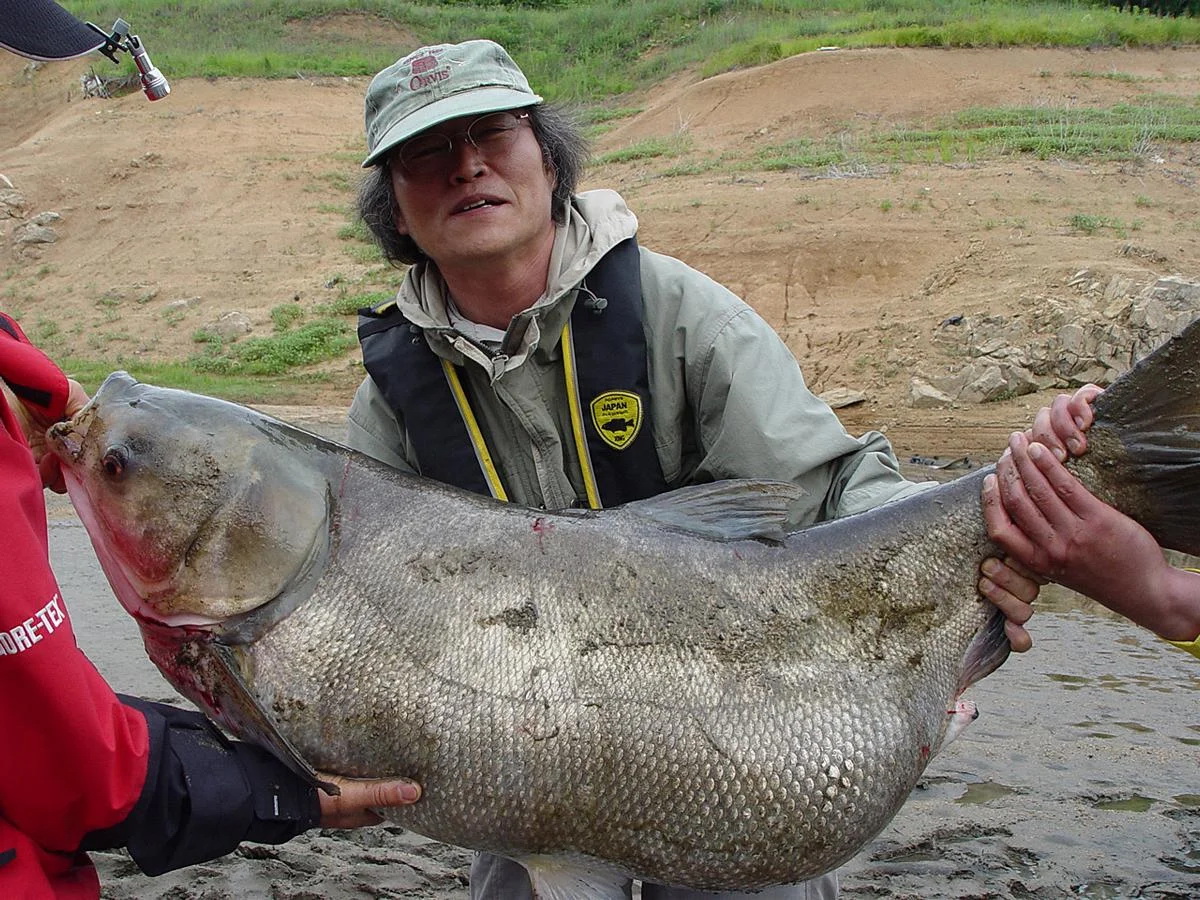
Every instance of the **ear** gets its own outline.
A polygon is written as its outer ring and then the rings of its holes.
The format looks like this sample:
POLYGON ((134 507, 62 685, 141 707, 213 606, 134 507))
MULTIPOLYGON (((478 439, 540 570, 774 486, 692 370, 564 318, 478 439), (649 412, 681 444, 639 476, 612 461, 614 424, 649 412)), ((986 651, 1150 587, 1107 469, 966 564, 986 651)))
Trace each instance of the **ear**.
POLYGON ((405 236, 410 236, 403 213, 397 201, 393 207, 393 222, 398 233, 405 236))

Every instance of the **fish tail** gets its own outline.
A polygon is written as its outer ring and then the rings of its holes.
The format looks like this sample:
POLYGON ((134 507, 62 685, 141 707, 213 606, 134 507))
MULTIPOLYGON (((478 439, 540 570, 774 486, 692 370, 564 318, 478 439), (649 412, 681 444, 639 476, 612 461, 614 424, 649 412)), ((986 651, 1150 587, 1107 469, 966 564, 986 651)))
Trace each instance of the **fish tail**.
POLYGON ((1094 406, 1096 420, 1088 434, 1089 450, 1071 466, 1095 494, 1140 522, 1162 546, 1192 554, 1200 553, 1200 528, 1196 528, 1200 504, 1200 319, 1137 363, 1098 397, 1094 406))

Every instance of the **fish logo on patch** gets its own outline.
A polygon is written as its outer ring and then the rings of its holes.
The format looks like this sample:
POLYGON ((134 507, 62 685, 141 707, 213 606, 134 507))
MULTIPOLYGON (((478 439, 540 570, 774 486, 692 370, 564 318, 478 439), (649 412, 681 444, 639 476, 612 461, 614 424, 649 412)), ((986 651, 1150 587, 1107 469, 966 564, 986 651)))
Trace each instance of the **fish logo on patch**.
POLYGON ((411 70, 413 74, 422 74, 436 68, 437 64, 437 57, 433 54, 428 54, 415 58, 411 64, 411 70))
POLYGON ((643 419, 643 411, 642 400, 637 394, 626 391, 608 391, 596 397, 590 404, 591 415, 598 434, 607 444, 617 450, 623 450, 634 440, 640 430, 643 419))

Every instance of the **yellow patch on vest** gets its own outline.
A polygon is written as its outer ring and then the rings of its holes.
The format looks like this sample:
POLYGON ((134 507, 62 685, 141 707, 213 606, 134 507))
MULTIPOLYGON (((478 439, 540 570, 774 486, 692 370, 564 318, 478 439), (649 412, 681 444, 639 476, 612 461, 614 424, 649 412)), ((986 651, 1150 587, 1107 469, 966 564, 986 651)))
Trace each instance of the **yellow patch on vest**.
POLYGON ((591 401, 590 408, 593 421, 598 433, 607 444, 617 450, 625 449, 638 434, 643 420, 643 410, 641 398, 636 394, 625 391, 607 391, 591 401))

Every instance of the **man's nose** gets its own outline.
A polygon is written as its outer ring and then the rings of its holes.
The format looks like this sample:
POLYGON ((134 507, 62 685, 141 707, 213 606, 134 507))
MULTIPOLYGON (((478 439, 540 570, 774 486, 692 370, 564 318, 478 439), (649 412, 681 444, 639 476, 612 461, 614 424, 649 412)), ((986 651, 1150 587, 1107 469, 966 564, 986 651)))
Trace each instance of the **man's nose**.
POLYGON ((452 163, 452 175, 456 178, 468 178, 475 177, 484 168, 483 155, 479 148, 464 135, 458 135, 453 138, 451 153, 452 163))

